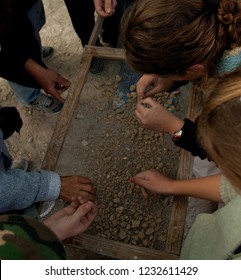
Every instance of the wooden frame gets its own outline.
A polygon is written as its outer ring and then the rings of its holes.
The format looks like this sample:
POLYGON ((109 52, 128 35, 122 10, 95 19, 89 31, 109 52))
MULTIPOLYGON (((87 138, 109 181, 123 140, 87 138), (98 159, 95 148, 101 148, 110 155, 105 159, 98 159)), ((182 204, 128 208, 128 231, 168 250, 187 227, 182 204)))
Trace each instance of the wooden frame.
MULTIPOLYGON (((169 225, 165 251, 152 250, 142 247, 122 243, 85 234, 79 237, 77 237, 70 243, 66 243, 67 246, 81 247, 99 254, 118 259, 177 259, 180 253, 182 243, 185 221, 188 197, 174 197, 173 201, 171 217, 169 225)), ((101 47, 86 46, 84 49, 82 63, 73 88, 73 92, 68 97, 61 112, 60 117, 49 144, 43 163, 42 168, 49 170, 55 170, 60 152, 77 103, 85 82, 91 62, 94 57, 101 58, 121 60, 125 60, 125 51, 122 49, 107 48, 101 47)), ((186 179, 191 178, 192 174, 193 160, 192 156, 182 149, 177 176, 178 179, 186 179)), ((192 118, 195 114, 195 101, 196 97, 195 93, 191 95, 188 111, 188 117, 192 118)))

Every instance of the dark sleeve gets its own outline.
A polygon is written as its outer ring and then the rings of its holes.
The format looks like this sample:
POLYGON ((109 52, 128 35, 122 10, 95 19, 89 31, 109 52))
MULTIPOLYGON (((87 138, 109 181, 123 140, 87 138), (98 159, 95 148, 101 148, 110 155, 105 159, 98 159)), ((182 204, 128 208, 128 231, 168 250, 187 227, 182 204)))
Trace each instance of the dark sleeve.
POLYGON ((11 0, 10 2, 12 6, 12 9, 15 11, 17 11, 21 13, 24 12, 28 11, 37 1, 38 0, 11 0))
POLYGON ((183 81, 175 81, 173 85, 168 91, 168 92, 172 92, 175 91, 180 87, 188 84, 190 82, 187 80, 183 81))
POLYGON ((204 159, 207 157, 205 152, 202 148, 198 143, 197 138, 197 128, 196 123, 186 118, 184 120, 184 125, 182 129, 182 133, 181 137, 177 138, 173 138, 173 143, 174 141, 175 145, 188 151, 194 156, 198 156, 202 159, 204 159))
POLYGON ((31 58, 33 60, 44 67, 46 67, 42 60, 41 54, 41 50, 38 42, 35 37, 33 28, 31 23, 27 16, 26 12, 14 11, 11 21, 5 27, 1 35, 0 40, 1 45, 0 58, 0 76, 6 79, 24 86, 35 87, 39 88, 38 82, 28 74, 24 68, 24 65, 27 60, 31 58))

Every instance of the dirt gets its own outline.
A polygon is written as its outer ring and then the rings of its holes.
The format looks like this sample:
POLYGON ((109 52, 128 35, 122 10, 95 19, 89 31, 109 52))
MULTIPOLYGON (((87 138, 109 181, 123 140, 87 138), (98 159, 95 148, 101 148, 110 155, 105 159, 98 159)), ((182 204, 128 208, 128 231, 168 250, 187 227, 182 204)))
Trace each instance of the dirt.
MULTIPOLYGON (((130 177, 143 170, 150 169, 156 169, 174 178, 176 177, 179 160, 179 150, 164 135, 145 129, 140 125, 135 117, 134 111, 136 106, 137 96, 133 80, 122 80, 121 61, 116 62, 109 60, 104 63, 104 70, 97 75, 89 73, 82 92, 59 157, 56 170, 63 175, 80 173, 90 177, 95 187, 95 193, 98 206, 98 215, 89 231, 92 235, 114 240, 155 249, 164 250, 171 209, 171 197, 160 196, 149 194, 148 198, 144 199, 139 189, 131 190, 130 177), (125 88, 128 94, 119 90, 125 88)), ((167 92, 158 98, 161 103, 174 108, 167 92)), ((172 93, 173 97, 178 95, 178 93, 172 93)))
MULTIPOLYGON (((25 158, 30 161, 30 170, 36 170, 40 168, 50 139, 54 128, 58 120, 59 114, 53 115, 49 115, 45 113, 37 108, 27 107, 18 102, 13 95, 6 81, 0 78, 0 102, 1 106, 16 106, 18 109, 23 120, 24 124, 20 134, 21 135, 15 134, 7 140, 7 145, 14 159, 25 158)), ((43 0, 46 16, 46 23, 40 32, 43 46, 52 46, 54 49, 54 55, 45 63, 51 68, 57 71, 67 78, 73 83, 80 65, 82 52, 83 48, 79 39, 75 33, 71 24, 69 16, 63 0, 53 0, 51 1, 43 0)), ((68 90, 71 91, 72 87, 68 90)))

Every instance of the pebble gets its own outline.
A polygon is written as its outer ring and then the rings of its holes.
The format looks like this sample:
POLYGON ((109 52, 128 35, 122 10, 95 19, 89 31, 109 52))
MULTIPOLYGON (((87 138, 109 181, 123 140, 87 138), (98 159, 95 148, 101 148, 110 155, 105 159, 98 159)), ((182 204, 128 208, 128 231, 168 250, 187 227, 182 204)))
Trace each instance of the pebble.
POLYGON ((77 114, 76 117, 76 119, 84 119, 84 116, 79 114, 77 114))
POLYGON ((151 235, 150 234, 154 233, 154 229, 151 227, 149 228, 145 231, 146 236, 147 235, 151 235))
POLYGON ((85 147, 89 145, 89 144, 86 140, 82 140, 81 144, 85 147))
MULTIPOLYGON (((140 225, 140 221, 138 220, 133 220, 132 223, 132 227, 139 227, 140 225)), ((139 214, 138 215, 139 217, 139 214)))
POLYGON ((33 137, 31 135, 28 139, 28 143, 32 143, 33 141, 33 137))

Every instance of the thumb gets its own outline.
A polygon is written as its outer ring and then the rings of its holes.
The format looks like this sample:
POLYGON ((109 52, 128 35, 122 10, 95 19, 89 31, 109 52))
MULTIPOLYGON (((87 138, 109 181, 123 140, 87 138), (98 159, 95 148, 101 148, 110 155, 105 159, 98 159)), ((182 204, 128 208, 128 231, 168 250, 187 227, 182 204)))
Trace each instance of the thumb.
POLYGON ((77 220, 80 220, 81 219, 94 208, 94 206, 93 202, 89 201, 85 203, 78 207, 74 214, 73 213, 73 217, 77 220))
POLYGON ((153 87, 153 88, 149 90, 144 92, 144 97, 147 97, 145 98, 150 97, 158 93, 159 92, 161 91, 157 88, 155 87, 153 87))
POLYGON ((142 98, 141 103, 142 105, 146 105, 150 107, 152 107, 156 105, 156 101, 155 101, 150 97, 147 98, 143 99, 142 98))
POLYGON ((66 79, 59 74, 56 80, 56 81, 59 85, 60 86, 68 87, 72 84, 71 83, 68 79, 66 79))

